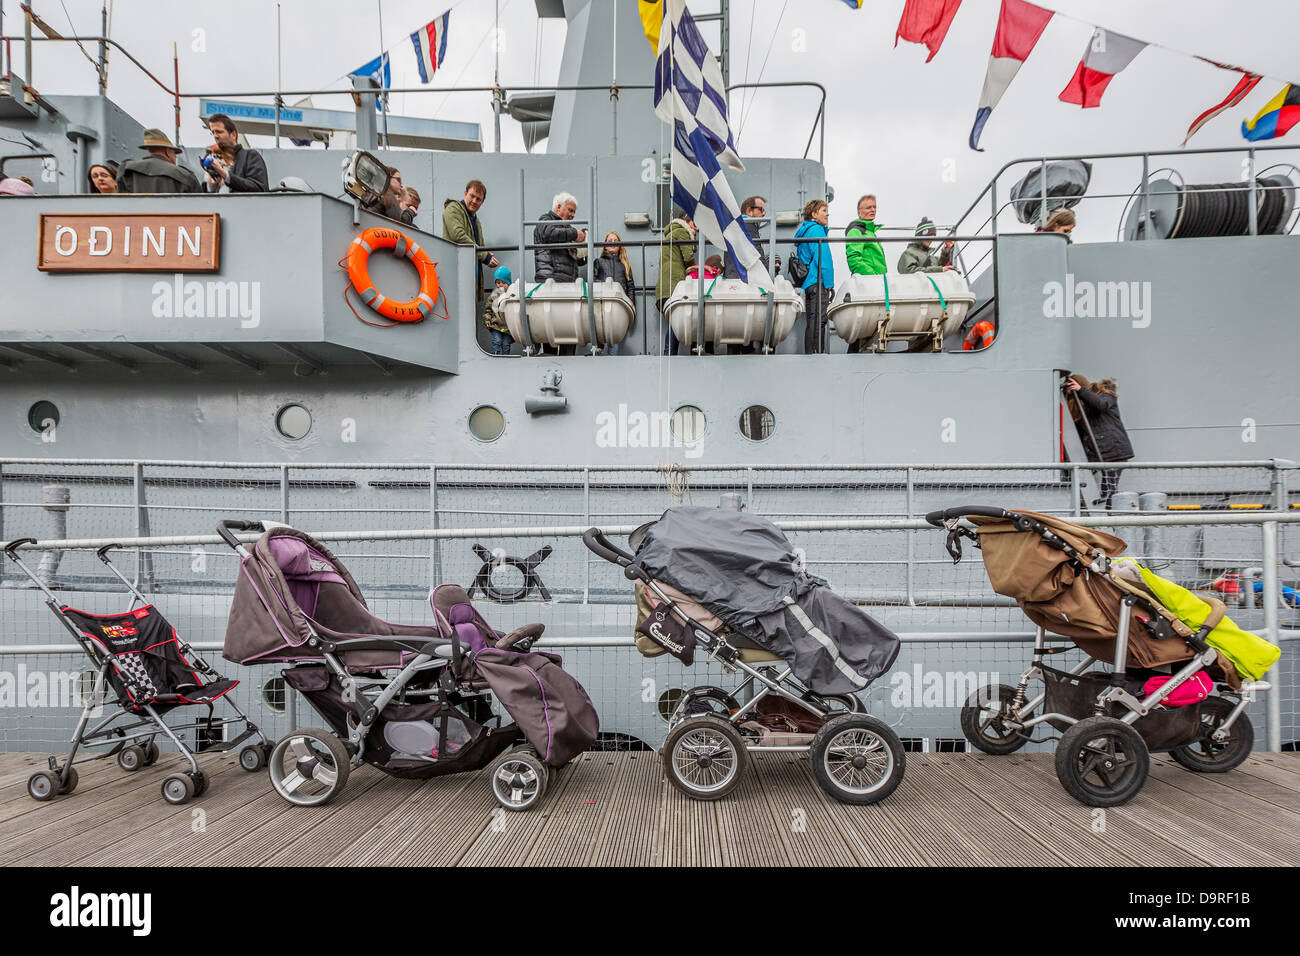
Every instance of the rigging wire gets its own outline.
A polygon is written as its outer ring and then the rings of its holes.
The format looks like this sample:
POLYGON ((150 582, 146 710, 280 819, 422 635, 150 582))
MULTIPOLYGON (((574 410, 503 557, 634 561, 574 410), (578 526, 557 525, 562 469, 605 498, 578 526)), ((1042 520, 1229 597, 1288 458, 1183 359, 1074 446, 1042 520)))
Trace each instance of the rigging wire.
MULTIPOLYGON (((772 36, 757 78, 755 82, 761 82, 780 26, 788 6, 789 0, 785 0, 776 24, 772 32, 772 36)), ((749 101, 749 108, 746 108, 741 117, 740 125, 736 134, 736 140, 740 138, 748 115, 756 96, 752 96, 749 101)), ((758 90, 754 90, 755 95, 758 90)))

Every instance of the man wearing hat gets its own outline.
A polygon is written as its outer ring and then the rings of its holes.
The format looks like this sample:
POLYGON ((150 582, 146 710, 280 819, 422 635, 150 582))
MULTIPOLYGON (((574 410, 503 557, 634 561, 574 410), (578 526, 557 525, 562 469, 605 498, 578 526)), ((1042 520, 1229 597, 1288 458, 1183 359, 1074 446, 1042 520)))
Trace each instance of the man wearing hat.
POLYGON ((200 191, 198 179, 190 170, 177 164, 176 159, 179 149, 173 145, 162 130, 154 128, 144 130, 143 140, 138 148, 145 150, 149 155, 143 158, 129 161, 122 166, 117 183, 118 193, 196 193, 200 191))
POLYGON ((941 251, 937 254, 930 251, 930 238, 936 235, 935 223, 927 217, 923 217, 915 231, 916 239, 908 245, 898 261, 898 271, 902 273, 947 271, 954 268, 950 261, 954 245, 951 240, 944 243, 941 251))

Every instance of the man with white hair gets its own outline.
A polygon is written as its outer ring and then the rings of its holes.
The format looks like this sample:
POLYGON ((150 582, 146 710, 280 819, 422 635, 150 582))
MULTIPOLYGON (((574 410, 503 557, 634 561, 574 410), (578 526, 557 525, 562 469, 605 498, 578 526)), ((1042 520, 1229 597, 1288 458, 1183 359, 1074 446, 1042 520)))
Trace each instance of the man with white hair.
MULTIPOLYGON (((581 242, 586 241, 586 230, 565 224, 576 216, 577 199, 567 192, 561 192, 554 197, 551 210, 539 217, 539 223, 535 228, 533 240, 535 245, 581 242)), ((576 281, 578 275, 578 250, 573 248, 539 248, 534 250, 535 260, 535 279, 539 282, 551 277, 558 282, 576 281)))

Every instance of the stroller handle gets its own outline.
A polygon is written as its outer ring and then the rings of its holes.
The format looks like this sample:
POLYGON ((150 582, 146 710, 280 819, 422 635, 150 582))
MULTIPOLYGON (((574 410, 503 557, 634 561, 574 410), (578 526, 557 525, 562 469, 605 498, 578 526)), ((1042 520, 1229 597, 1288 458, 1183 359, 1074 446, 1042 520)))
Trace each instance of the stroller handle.
POLYGON ((945 521, 970 515, 995 518, 1019 518, 1020 516, 1003 508, 986 506, 971 505, 955 507, 934 511, 925 515, 925 521, 936 527, 942 527, 945 521))
POLYGON ((260 521, 252 521, 240 519, 225 519, 217 524, 217 532, 230 547, 237 550, 241 547, 240 543, 231 532, 236 531, 256 531, 261 532, 266 530, 260 521))
POLYGON ((634 556, 622 550, 608 540, 599 528, 593 527, 583 533, 582 540, 586 547, 603 559, 611 563, 627 568, 634 560, 634 556))

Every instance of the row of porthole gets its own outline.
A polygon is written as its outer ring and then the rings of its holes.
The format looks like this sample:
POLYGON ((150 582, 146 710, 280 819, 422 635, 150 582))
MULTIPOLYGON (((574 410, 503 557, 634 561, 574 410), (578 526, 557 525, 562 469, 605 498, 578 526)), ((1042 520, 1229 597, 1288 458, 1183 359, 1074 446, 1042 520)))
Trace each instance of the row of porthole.
MULTIPOLYGON (((698 406, 684 405, 675 409, 670 418, 670 427, 673 435, 684 442, 695 442, 703 436, 707 421, 705 413, 698 406)), ((479 441, 490 442, 500 437, 505 427, 505 418, 498 408, 490 405, 481 405, 470 413, 468 424, 471 435, 479 441)), ((290 403, 280 408, 276 414, 275 425, 280 435, 291 440, 300 440, 308 434, 312 425, 312 417, 307 408, 300 404, 290 403)), ((775 428, 775 417, 769 409, 761 405, 751 405, 740 413, 739 426, 742 436, 752 441, 763 441, 770 437, 775 428)), ((28 423, 32 430, 39 433, 44 431, 51 425, 58 426, 60 419, 59 409, 51 402, 42 400, 32 405, 28 413, 28 423)))
MULTIPOLYGON (((707 418, 702 409, 692 405, 683 405, 674 410, 670 418, 670 428, 673 436, 686 443, 692 443, 702 438, 707 424, 707 418)), ((770 438, 775 429, 775 416, 766 406, 752 404, 740 413, 739 428, 742 435, 751 441, 760 442, 770 438)), ((482 442, 491 442, 500 437, 505 427, 504 415, 495 406, 483 405, 474 409, 469 418, 469 429, 473 437, 482 442)))

